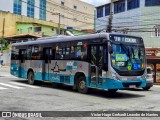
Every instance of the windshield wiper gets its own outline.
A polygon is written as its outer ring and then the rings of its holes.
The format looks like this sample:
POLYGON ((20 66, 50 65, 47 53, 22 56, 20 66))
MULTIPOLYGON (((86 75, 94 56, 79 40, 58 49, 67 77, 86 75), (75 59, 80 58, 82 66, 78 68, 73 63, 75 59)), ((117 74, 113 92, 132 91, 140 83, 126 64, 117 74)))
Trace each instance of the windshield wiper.
POLYGON ((126 54, 129 59, 129 60, 132 64, 130 53, 129 49, 127 50, 126 51, 127 48, 122 44, 120 44, 121 47, 126 54))

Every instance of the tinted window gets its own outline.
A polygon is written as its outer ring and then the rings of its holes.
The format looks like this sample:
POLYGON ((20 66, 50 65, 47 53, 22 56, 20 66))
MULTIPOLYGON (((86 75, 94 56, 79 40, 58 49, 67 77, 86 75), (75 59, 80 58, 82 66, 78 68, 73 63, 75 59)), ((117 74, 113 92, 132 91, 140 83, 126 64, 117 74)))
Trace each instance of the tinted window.
POLYGON ((110 15, 110 5, 106 5, 105 8, 105 16, 110 15))
POLYGON ((97 10, 97 18, 103 17, 103 5, 102 7, 98 7, 97 10))
POLYGON ((122 1, 118 1, 114 3, 114 13, 118 13, 126 11, 125 10, 125 0, 120 0, 122 1))
POLYGON ((127 6, 128 10, 136 8, 138 8, 140 4, 140 0, 128 0, 127 6))
POLYGON ((160 5, 160 0, 145 0, 145 6, 153 6, 160 5))
POLYGON ((11 56, 11 60, 18 60, 19 58, 19 51, 16 47, 12 47, 11 56))

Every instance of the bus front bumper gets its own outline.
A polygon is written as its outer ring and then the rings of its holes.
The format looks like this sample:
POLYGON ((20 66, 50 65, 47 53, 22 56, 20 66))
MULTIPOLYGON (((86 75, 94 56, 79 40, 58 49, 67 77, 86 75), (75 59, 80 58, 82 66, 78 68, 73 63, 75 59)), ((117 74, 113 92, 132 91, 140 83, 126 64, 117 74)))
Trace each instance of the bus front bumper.
POLYGON ((110 79, 107 79, 103 80, 103 87, 102 85, 103 89, 120 89, 135 88, 142 88, 146 86, 146 80, 145 79, 143 80, 116 80, 110 79))

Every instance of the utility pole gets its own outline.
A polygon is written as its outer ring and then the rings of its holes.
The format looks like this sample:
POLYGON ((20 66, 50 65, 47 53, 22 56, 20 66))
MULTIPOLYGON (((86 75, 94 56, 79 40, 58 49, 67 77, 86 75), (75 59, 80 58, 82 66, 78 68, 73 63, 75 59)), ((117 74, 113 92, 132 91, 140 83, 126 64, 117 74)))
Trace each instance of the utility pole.
POLYGON ((113 15, 112 8, 113 0, 111 0, 110 7, 110 14, 108 19, 108 23, 106 32, 112 32, 112 25, 113 15))
POLYGON ((58 29, 59 32, 58 33, 60 36, 60 25, 61 21, 60 20, 61 15, 62 14, 58 13, 59 18, 58 29))

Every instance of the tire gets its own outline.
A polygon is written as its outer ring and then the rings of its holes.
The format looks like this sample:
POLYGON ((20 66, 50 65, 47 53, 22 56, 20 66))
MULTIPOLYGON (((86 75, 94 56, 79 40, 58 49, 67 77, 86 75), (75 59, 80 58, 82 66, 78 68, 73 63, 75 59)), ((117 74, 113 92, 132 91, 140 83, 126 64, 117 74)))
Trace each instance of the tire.
POLYGON ((86 85, 86 80, 84 76, 80 76, 77 80, 77 84, 76 84, 78 91, 79 92, 85 94, 88 92, 88 89, 86 85))
POLYGON ((108 92, 111 93, 115 93, 119 90, 117 89, 108 89, 108 92))
POLYGON ((31 70, 28 74, 27 79, 28 77, 28 82, 30 85, 34 85, 35 84, 34 75, 34 74, 31 70))
POLYGON ((150 87, 144 87, 143 90, 147 90, 146 91, 150 89, 150 87))

